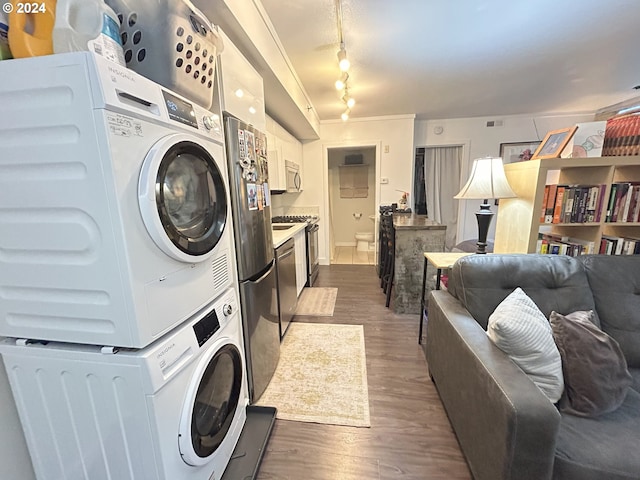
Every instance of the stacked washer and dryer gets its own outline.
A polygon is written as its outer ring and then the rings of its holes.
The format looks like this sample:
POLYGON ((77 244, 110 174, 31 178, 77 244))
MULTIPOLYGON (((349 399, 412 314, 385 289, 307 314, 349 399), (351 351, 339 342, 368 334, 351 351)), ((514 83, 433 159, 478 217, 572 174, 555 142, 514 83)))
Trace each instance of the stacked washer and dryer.
POLYGON ((126 68, 89 53, 75 53, 1 62, 0 171, 0 330, 0 347, 37 477, 42 479, 193 480, 220 479, 245 423, 248 397, 226 163, 220 116, 126 68))

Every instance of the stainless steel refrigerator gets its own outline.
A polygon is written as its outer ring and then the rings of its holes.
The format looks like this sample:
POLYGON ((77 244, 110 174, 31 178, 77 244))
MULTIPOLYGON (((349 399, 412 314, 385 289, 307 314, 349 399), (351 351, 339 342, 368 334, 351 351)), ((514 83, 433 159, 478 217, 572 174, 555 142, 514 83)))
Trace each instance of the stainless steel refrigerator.
POLYGON ((225 113, 224 117, 225 139, 229 169, 233 224, 235 231, 235 242, 240 288, 240 295, 250 399, 252 403, 259 399, 272 377, 278 363, 280 352, 280 342, 274 253, 271 223, 271 213, 266 153, 267 149, 265 134, 232 116, 225 113))

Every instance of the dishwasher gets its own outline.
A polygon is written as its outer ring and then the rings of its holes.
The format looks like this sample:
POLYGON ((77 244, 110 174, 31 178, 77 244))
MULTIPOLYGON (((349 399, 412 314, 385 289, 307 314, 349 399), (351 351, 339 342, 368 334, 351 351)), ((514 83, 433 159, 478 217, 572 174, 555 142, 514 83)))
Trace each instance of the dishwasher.
POLYGON ((296 271, 294 239, 290 239, 275 249, 276 257, 277 289, 280 330, 280 338, 283 338, 290 323, 295 313, 297 305, 296 271))

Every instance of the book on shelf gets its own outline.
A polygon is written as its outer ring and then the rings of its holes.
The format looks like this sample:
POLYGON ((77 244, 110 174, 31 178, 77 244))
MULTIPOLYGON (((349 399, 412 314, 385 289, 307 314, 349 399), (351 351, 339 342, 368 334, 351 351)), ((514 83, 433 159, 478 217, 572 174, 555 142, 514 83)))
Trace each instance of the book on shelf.
POLYGON ((543 196, 541 211, 540 218, 540 223, 545 223, 546 211, 546 207, 548 200, 550 188, 550 185, 545 185, 543 196))
POLYGON ((608 202, 607 213, 605 222, 612 223, 616 222, 623 223, 640 221, 639 215, 640 211, 638 205, 640 202, 640 183, 636 182, 616 182, 611 185, 611 191, 608 202))
POLYGON ((556 192, 556 197, 553 215, 552 219, 552 223, 561 223, 564 216, 564 212, 563 205, 565 189, 566 187, 562 185, 558 185, 556 192))
POLYGON ((553 223, 553 218, 555 206, 555 202, 558 185, 557 184, 549 185, 549 190, 546 205, 545 214, 545 218, 544 223, 553 223))
POLYGON ((606 189, 606 185, 602 183, 599 187, 598 195, 596 203, 595 223, 596 222, 600 222, 601 220, 602 208, 603 206, 606 189))
POLYGON ((612 182, 611 186, 610 193, 607 206, 607 211, 605 219, 605 222, 611 222, 612 217, 616 199, 617 193, 618 184, 612 182))
POLYGON ((565 191, 564 208, 563 217, 561 223, 570 223, 571 219, 575 197, 575 193, 576 191, 574 187, 570 187, 565 191))
POLYGON ((624 205, 630 185, 629 183, 619 183, 617 187, 616 193, 616 197, 614 201, 614 206, 612 215, 611 222, 617 222, 618 220, 621 205, 624 205))
POLYGON ((606 184, 596 185, 559 185, 546 185, 540 223, 576 223, 599 222, 601 217, 602 207, 606 188, 606 184))
POLYGON ((620 213, 618 219, 622 222, 628 222, 628 217, 630 206, 632 199, 633 195, 634 185, 630 184, 624 200, 624 207, 621 203, 620 209, 620 213))
POLYGON ((636 185, 634 188, 634 192, 629 214, 627 221, 630 222, 636 222, 640 221, 640 185, 636 185))
POLYGON ((606 124, 605 135, 602 152, 602 156, 617 156, 640 155, 640 114, 634 112, 633 114, 623 115, 608 119, 606 124))
POLYGON ((538 239, 536 253, 576 256, 584 254, 588 254, 595 253, 595 249, 594 242, 578 238, 553 234, 540 233, 538 239))
POLYGON ((640 254, 640 239, 631 237, 622 237, 606 235, 602 235, 598 253, 600 254, 613 255, 629 255, 640 254))

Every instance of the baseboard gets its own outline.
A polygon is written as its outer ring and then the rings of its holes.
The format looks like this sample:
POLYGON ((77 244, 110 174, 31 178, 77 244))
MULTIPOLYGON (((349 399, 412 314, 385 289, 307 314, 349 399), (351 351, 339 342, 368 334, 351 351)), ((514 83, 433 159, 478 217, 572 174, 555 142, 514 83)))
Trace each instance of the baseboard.
POLYGON ((356 242, 337 242, 333 245, 336 247, 354 247, 356 246, 356 242))

